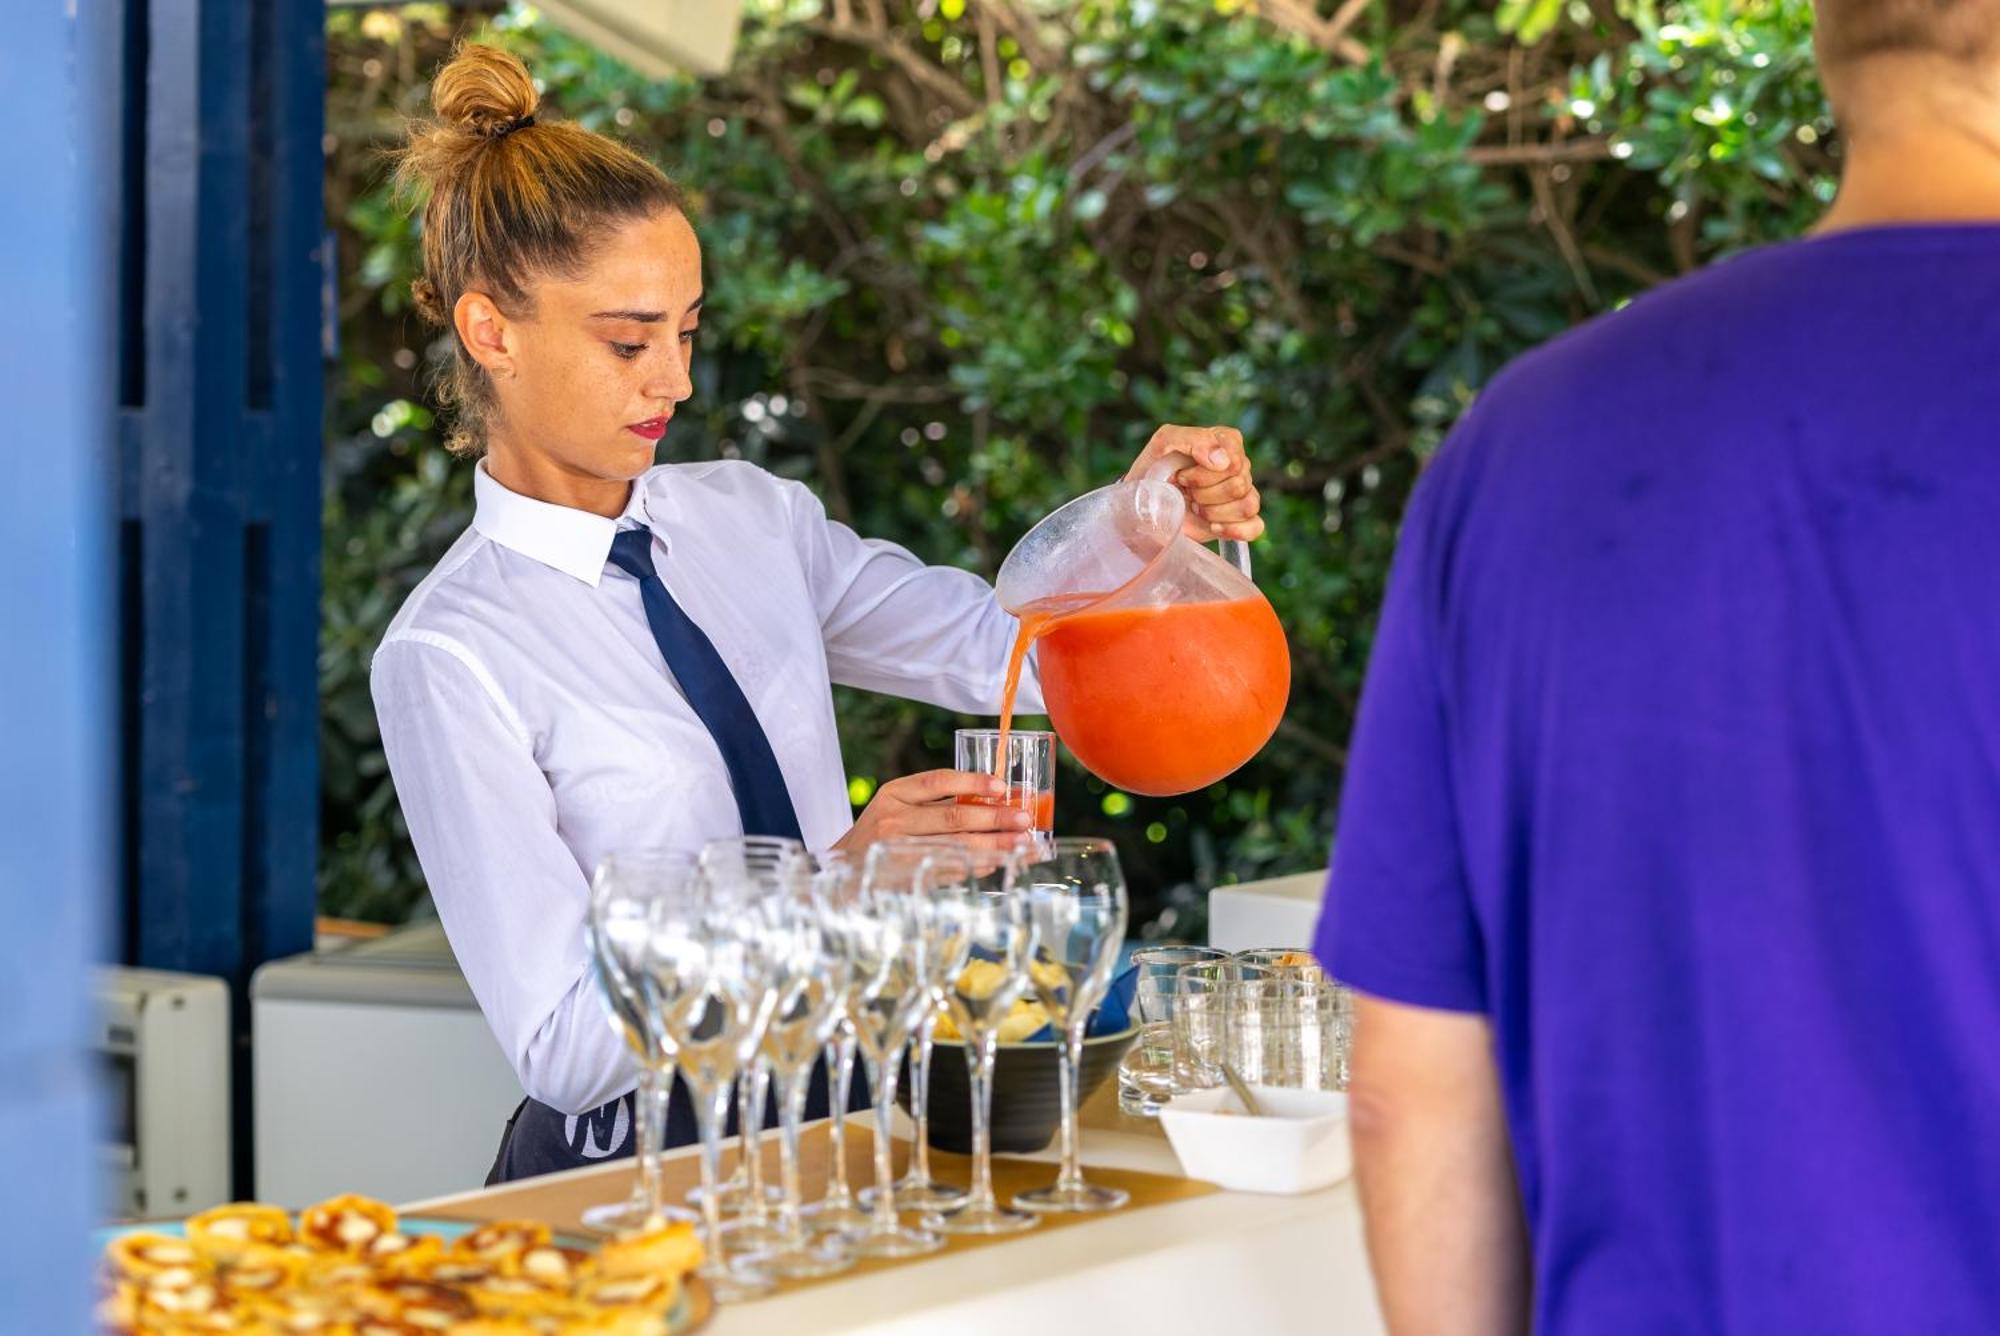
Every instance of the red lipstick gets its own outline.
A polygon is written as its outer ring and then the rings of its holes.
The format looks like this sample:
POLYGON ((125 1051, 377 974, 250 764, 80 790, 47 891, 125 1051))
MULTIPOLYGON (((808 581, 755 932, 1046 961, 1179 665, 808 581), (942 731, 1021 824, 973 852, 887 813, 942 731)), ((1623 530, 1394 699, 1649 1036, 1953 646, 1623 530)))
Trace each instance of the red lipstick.
POLYGON ((628 430, 648 440, 657 442, 666 434, 670 417, 661 416, 628 425, 628 430))

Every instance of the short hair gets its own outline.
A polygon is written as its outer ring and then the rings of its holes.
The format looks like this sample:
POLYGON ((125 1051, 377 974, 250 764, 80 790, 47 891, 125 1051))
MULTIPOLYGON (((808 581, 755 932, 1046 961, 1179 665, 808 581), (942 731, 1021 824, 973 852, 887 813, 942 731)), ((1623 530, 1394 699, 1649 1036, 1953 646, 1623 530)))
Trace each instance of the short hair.
POLYGON ((2000 45, 2000 0, 1816 0, 1817 43, 1822 62, 1831 66, 1846 65, 1870 57, 1886 55, 1929 55, 1970 62, 1984 58, 2000 45))

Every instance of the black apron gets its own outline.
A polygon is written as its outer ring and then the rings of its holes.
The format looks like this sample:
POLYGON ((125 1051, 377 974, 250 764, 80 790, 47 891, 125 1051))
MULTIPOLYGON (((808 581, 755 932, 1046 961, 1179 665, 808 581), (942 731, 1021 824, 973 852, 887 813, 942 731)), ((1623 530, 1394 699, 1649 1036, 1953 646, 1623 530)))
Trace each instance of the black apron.
MULTIPOLYGON (((485 1183, 489 1186, 534 1176, 595 1165, 635 1155, 637 1119, 635 1093, 630 1093, 582 1115, 569 1116, 531 1099, 524 1099, 507 1122, 496 1159, 485 1183)), ((668 1103, 664 1146, 670 1149, 695 1143, 699 1137, 690 1091, 677 1073, 668 1103)), ((831 1106, 825 1057, 814 1063, 809 1083, 805 1119, 825 1119, 831 1106)), ((849 1111, 869 1108, 868 1088, 861 1064, 857 1060, 850 1090, 849 1111)), ((737 1135, 739 1100, 732 1092, 724 1134, 737 1135)), ((775 1085, 766 1107, 765 1126, 775 1125, 778 1119, 775 1085)))

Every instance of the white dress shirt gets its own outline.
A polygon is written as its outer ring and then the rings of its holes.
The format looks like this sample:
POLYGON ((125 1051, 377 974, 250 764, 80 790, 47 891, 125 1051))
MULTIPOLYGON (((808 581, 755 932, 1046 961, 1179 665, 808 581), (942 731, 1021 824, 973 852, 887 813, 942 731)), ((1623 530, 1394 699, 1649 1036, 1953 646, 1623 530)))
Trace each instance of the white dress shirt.
MULTIPOLYGON (((474 522, 401 607, 372 663, 371 688, 396 789, 434 901, 460 966, 529 1096, 568 1114, 594 1108, 632 1089, 633 1069, 590 979, 583 932, 590 872, 612 850, 698 847, 742 830, 727 770, 719 750, 667 670, 646 619, 637 580, 606 564, 614 532, 637 522, 651 528, 656 568, 674 598, 712 640, 753 707, 776 753, 808 846, 827 848, 853 825, 830 688, 835 681, 975 713, 996 712, 1016 623, 977 575, 924 564, 893 543, 865 540, 829 518, 809 489, 741 461, 659 466, 638 480, 619 521, 511 493, 478 465, 474 522)), ((1020 687, 1023 713, 1042 709, 1032 667, 1020 687)))

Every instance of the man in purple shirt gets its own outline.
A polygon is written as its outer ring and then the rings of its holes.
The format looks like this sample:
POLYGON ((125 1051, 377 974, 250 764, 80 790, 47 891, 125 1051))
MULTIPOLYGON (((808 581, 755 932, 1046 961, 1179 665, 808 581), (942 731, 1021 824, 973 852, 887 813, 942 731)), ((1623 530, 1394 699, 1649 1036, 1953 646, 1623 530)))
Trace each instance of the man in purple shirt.
POLYGON ((1733 258, 1524 357, 1488 390, 1429 469, 1410 504, 1352 752, 1318 949, 1333 973, 1361 989, 1352 1117, 1373 1268, 1395 1332, 1711 1333, 2000 1333, 2000 0, 1820 0, 1819 53, 1848 146, 1843 190, 1816 238, 1733 258))

